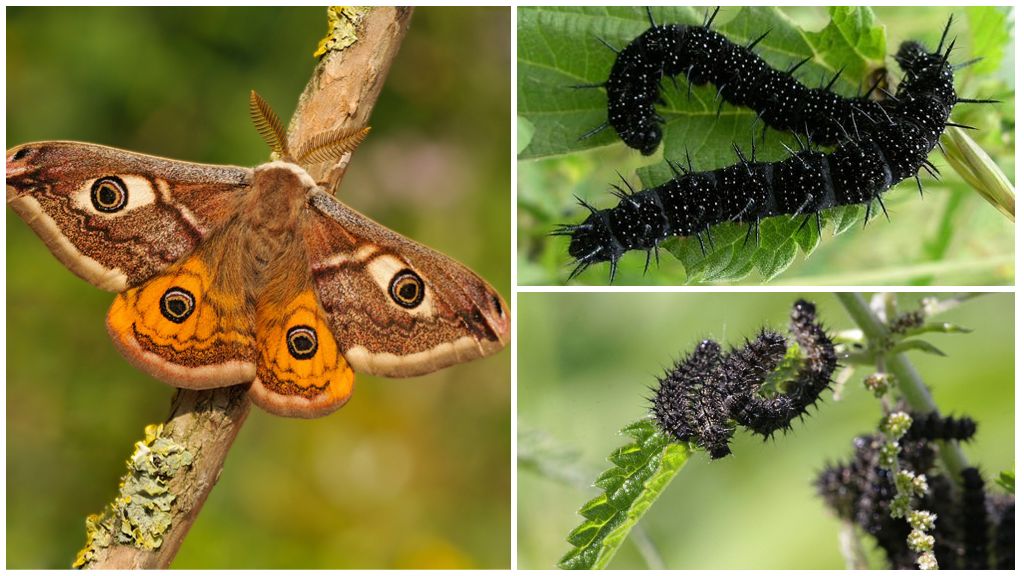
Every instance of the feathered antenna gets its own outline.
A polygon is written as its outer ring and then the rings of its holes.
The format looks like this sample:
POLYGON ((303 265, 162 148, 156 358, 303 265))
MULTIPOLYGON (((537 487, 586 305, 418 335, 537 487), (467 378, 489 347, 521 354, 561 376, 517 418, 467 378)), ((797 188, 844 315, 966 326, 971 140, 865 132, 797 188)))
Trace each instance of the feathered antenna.
POLYGON ((288 156, 286 136, 280 119, 269 105, 256 91, 252 90, 250 94, 250 116, 257 130, 263 139, 279 158, 284 158, 288 156))
POLYGON ((341 128, 324 132, 312 137, 301 145, 296 155, 296 160, 302 165, 340 160, 343 155, 354 151, 365 138, 370 131, 370 127, 362 127, 360 128, 341 128))

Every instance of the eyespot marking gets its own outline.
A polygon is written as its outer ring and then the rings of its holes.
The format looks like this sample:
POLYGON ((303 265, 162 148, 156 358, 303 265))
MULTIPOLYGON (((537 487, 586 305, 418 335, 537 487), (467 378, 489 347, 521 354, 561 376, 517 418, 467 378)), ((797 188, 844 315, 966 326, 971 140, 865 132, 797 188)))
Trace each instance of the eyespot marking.
POLYGON ((304 325, 300 325, 289 329, 286 335, 287 344, 289 353, 295 358, 301 360, 312 358, 316 354, 318 347, 318 343, 316 331, 311 327, 304 325))
POLYGON ((104 213, 114 213, 124 209, 128 202, 128 190, 123 180, 115 176, 108 176, 96 180, 91 187, 90 196, 93 207, 98 211, 104 213))
POLYGON ((181 324, 191 316, 195 309, 195 299, 192 293, 180 287, 170 287, 163 295, 160 300, 160 309, 163 316, 168 320, 177 324, 181 324))
POLYGON ((389 288, 389 292, 393 300, 402 307, 410 309, 417 307, 423 301, 425 294, 424 284, 421 278, 414 272, 407 268, 396 273, 391 282, 389 288))

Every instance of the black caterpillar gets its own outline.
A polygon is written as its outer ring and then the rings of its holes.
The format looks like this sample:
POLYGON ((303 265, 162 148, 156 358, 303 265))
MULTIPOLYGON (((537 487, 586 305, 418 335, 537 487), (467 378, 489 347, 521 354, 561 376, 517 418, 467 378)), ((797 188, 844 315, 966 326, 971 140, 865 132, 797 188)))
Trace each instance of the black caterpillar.
MULTIPOLYGON (((937 449, 932 438, 913 439, 905 435, 900 441, 901 448, 900 457, 901 467, 915 474, 925 474, 928 486, 927 494, 917 499, 914 507, 936 513, 935 529, 930 532, 935 539, 934 551, 939 567, 943 569, 976 569, 1013 567, 1013 532, 1014 502, 1012 497, 985 493, 983 480, 976 468, 966 468, 962 474, 962 489, 958 490, 946 475, 940 473, 936 461, 937 449), (994 552, 995 562, 989 561, 989 547, 994 552), (990 545, 988 533, 994 531, 994 541, 990 545)), ((911 528, 905 519, 891 517, 890 505, 896 493, 890 471, 880 464, 881 449, 888 441, 881 433, 859 437, 854 441, 855 453, 849 462, 826 467, 818 476, 816 484, 819 495, 840 518, 853 522, 870 535, 885 553, 890 567, 896 569, 917 569, 917 553, 910 549, 906 540, 911 528)))
POLYGON ((768 438, 777 431, 790 429, 793 420, 804 415, 819 399, 820 394, 829 387, 837 362, 834 346, 825 329, 816 321, 814 304, 800 300, 795 303, 791 314, 790 331, 803 353, 803 358, 795 374, 779 387, 781 391, 765 397, 760 392, 770 374, 779 366, 786 354, 786 337, 765 329, 752 341, 725 354, 717 342, 710 340, 702 341, 693 352, 665 374, 652 399, 652 413, 660 428, 681 441, 694 443, 707 451, 713 460, 730 454, 729 442, 737 425, 768 438))
POLYGON ((645 155, 651 155, 661 142, 664 119, 655 112, 655 104, 662 102, 661 89, 663 78, 683 74, 689 86, 711 84, 718 86, 719 114, 725 102, 752 109, 768 128, 805 134, 815 144, 830 146, 838 144, 857 128, 857 116, 873 124, 885 116, 885 110, 867 97, 877 88, 881 78, 862 96, 847 99, 830 91, 841 74, 842 69, 823 88, 808 88, 794 78, 794 74, 810 57, 795 64, 786 71, 774 70, 753 49, 767 36, 768 31, 745 46, 736 45, 711 28, 718 9, 700 26, 676 25, 657 25, 648 7, 649 28, 618 52, 607 82, 577 87, 605 87, 608 100, 608 121, 584 135, 588 137, 611 126, 627 146, 640 150, 645 155))
POLYGON ((963 470, 961 476, 962 482, 961 510, 964 535, 964 569, 984 569, 989 567, 988 540, 989 523, 985 495, 985 481, 977 468, 971 467, 963 470))
POLYGON ((653 104, 659 97, 661 76, 685 71, 691 83, 715 83, 723 100, 753 107, 766 124, 793 131, 799 147, 786 160, 759 163, 753 146, 748 160, 736 145, 738 164, 701 173, 675 162, 668 162, 676 177, 659 186, 639 191, 614 186, 621 201, 615 208, 600 210, 581 200, 590 213, 582 224, 559 226, 552 234, 571 236, 569 252, 576 262, 571 279, 596 262, 609 261, 612 280, 620 257, 629 250, 647 250, 648 258, 669 236, 696 236, 704 251, 703 232, 711 243, 711 226, 728 221, 749 223, 748 233, 759 239, 759 220, 780 215, 804 216, 804 224, 814 215, 820 233, 820 211, 834 207, 865 204, 865 223, 876 200, 885 212, 880 194, 912 175, 923 193, 918 171, 922 168, 937 178, 939 172, 926 158, 947 126, 962 126, 947 121, 953 108, 958 102, 990 102, 957 98, 953 83, 953 68, 947 60, 956 40, 943 49, 951 18, 934 53, 916 42, 903 42, 895 58, 906 75, 895 94, 881 103, 862 98, 843 99, 823 89, 809 90, 784 73, 773 70, 748 47, 738 47, 709 29, 711 18, 706 26, 653 26, 620 53, 608 84, 610 125, 622 127, 623 138, 646 151, 661 134, 653 104), (774 82, 785 102, 772 102, 763 83, 774 82), (837 146, 828 154, 811 147, 815 143, 837 146))
POLYGON ((969 417, 959 418, 949 416, 944 418, 936 412, 928 413, 910 413, 913 422, 910 428, 903 437, 912 440, 920 439, 929 440, 961 441, 962 442, 970 440, 976 432, 977 426, 976 422, 969 417))

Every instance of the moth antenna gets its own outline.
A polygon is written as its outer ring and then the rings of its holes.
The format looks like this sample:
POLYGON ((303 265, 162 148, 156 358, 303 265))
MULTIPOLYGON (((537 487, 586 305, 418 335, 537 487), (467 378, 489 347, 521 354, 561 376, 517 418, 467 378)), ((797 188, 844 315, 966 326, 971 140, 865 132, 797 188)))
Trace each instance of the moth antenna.
POLYGON ((652 9, 648 6, 646 10, 651 27, 656 27, 657 25, 653 16, 652 9))
POLYGON ((830 91, 835 83, 839 78, 842 74, 846 66, 842 66, 836 73, 830 81, 824 88, 825 91, 830 91))
POLYGON ((599 36, 594 35, 596 36, 594 37, 598 40, 605 46, 609 49, 616 54, 619 54, 620 50, 611 45, 611 44, 599 36))
POLYGON ((338 160, 345 154, 353 152, 366 137, 370 131, 370 127, 363 127, 359 128, 341 128, 318 134, 302 144, 299 148, 296 157, 300 164, 306 165, 314 163, 331 162, 338 160))
POLYGON ((799 68, 812 59, 812 56, 809 56, 798 62, 792 66, 787 70, 787 75, 791 75, 799 68))
POLYGON ((578 138, 577 142, 587 139, 595 135, 600 132, 609 127, 608 122, 605 122, 585 133, 578 138))
POLYGON ((772 30, 771 27, 760 36, 748 44, 746 48, 751 51, 752 49, 765 38, 767 37, 772 30))
POLYGON ((288 157, 286 134, 280 119, 269 105, 255 90, 251 90, 249 102, 250 117, 261 137, 265 142, 280 159, 288 157))

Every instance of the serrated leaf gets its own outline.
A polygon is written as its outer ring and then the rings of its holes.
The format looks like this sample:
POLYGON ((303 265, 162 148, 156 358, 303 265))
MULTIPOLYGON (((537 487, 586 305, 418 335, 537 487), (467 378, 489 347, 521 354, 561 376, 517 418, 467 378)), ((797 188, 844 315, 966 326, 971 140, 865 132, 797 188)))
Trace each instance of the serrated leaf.
POLYGON ((659 431, 651 418, 645 418, 622 429, 623 434, 634 439, 631 443, 614 451, 609 457, 614 466, 601 474, 595 484, 608 486, 604 493, 588 501, 579 511, 585 520, 571 532, 567 539, 573 547, 559 562, 559 567, 566 569, 599 569, 606 566, 634 526, 685 463, 690 453, 689 448, 673 441, 659 431))

